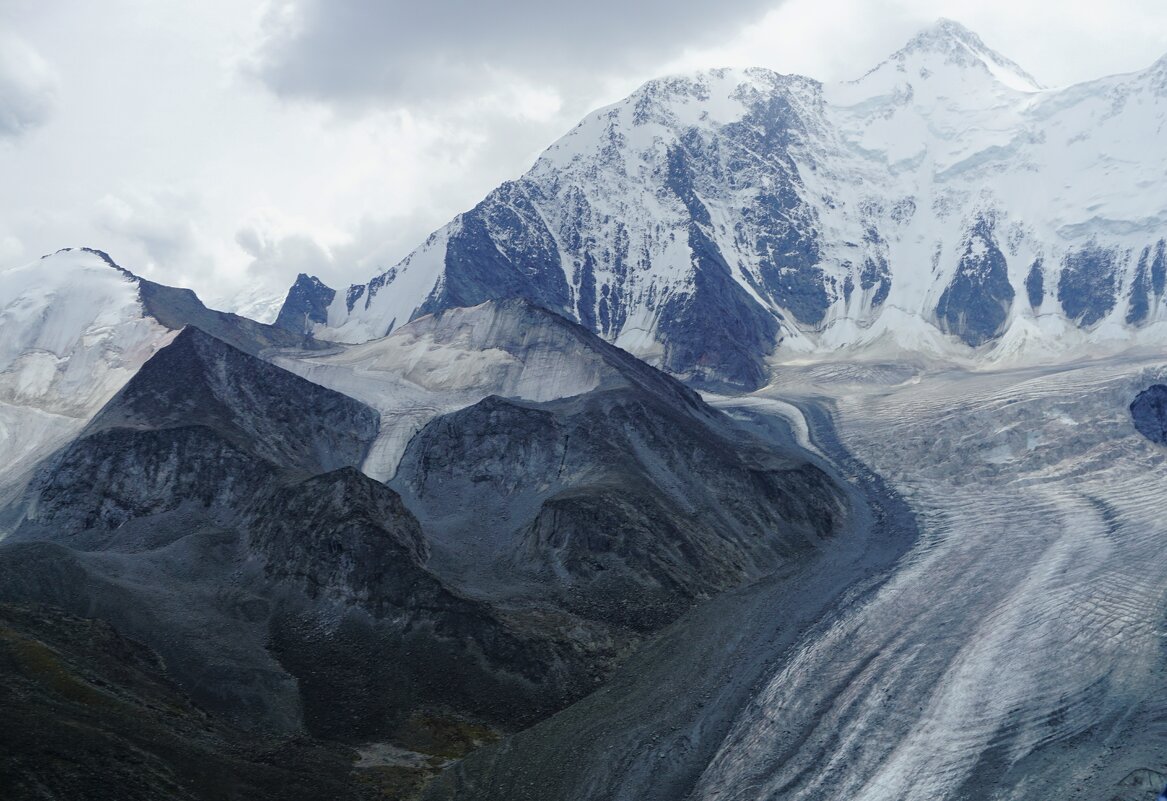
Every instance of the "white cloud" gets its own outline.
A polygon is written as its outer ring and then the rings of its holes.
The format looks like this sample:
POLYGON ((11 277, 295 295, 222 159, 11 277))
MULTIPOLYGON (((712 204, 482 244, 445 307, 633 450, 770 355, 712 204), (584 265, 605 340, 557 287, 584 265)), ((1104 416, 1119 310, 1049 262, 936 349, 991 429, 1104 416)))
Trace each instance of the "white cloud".
POLYGON ((148 273, 190 268, 199 264, 203 250, 202 237, 195 220, 202 214, 201 201, 192 194, 162 188, 148 189, 139 188, 102 196, 97 202, 96 217, 98 224, 108 232, 140 246, 149 261, 138 269, 148 273))
POLYGON ((56 72, 37 50, 27 42, 12 34, 0 31, 0 138, 16 138, 42 125, 50 118, 55 107, 59 81, 56 72))
POLYGON ((0 236, 0 268, 6 266, 15 264, 25 257, 25 249, 23 244, 17 237, 10 235, 0 236))
POLYGON ((251 259, 247 267, 249 273, 257 278, 264 279, 274 276, 282 280, 289 274, 294 275, 302 272, 332 278, 333 262, 331 254, 319 243, 308 235, 297 233, 272 238, 266 233, 254 227, 242 228, 236 233, 235 240, 251 259))

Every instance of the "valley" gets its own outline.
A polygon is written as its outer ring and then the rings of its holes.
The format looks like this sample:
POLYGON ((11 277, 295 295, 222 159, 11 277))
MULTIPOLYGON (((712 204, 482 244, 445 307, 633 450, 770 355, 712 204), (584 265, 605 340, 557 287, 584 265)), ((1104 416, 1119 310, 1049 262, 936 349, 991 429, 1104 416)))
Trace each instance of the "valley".
POLYGON ((621 673, 615 689, 607 689, 507 743, 488 759, 475 754, 454 773, 462 781, 430 798, 556 798, 815 799, 835 796, 880 799, 1021 799, 1043 794, 1136 800, 1155 783, 1138 777, 1162 774, 1167 735, 1167 701, 1161 692, 1167 661, 1167 572, 1156 563, 1165 528, 1159 509, 1166 454, 1133 430, 1126 406, 1143 387, 1161 380, 1167 367, 1153 355, 1040 370, 985 373, 848 363, 779 368, 775 385, 745 400, 721 399, 719 407, 746 412, 756 421, 802 407, 813 442, 874 498, 878 524, 862 530, 832 555, 852 554, 853 562, 827 560, 800 577, 777 576, 710 604, 706 635, 732 656, 706 670, 704 661, 677 669, 668 642, 702 643, 702 614, 691 615, 621 673), (692 683, 701 702, 666 704, 653 690, 692 683), (794 631, 773 628, 775 608, 789 609, 794 631), (856 457, 849 457, 830 435, 829 418, 856 457), (817 598, 823 603, 800 625, 798 612, 817 598), (788 599, 787 581, 800 588, 793 608, 788 599), (728 649, 724 620, 735 621, 728 649), (818 594, 838 580, 839 595, 818 594))

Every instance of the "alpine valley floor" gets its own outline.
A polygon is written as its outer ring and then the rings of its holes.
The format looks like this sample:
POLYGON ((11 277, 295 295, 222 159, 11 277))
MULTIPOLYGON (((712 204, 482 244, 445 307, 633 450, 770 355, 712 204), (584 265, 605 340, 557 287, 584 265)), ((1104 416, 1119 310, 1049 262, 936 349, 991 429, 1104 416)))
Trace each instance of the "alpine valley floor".
POLYGON ((1167 566, 1161 556, 1167 525, 1162 508, 1167 452, 1135 432, 1127 407, 1138 392, 1167 378, 1163 356, 1145 354, 1043 369, 977 373, 849 362, 777 367, 775 383, 752 396, 710 399, 738 418, 793 435, 828 456, 872 502, 873 516, 834 552, 796 576, 777 576, 725 595, 679 622, 595 694, 547 721, 465 760, 430 788, 430 798, 775 800, 850 799, 905 801, 1071 798, 1127 801, 1153 798, 1167 771, 1167 566))

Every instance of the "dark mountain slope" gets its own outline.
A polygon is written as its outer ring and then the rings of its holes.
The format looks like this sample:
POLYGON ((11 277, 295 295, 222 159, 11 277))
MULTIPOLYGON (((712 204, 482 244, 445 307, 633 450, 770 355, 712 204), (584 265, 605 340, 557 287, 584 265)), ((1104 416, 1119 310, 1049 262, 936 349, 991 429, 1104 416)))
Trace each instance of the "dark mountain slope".
POLYGON ((144 367, 74 442, 42 467, 26 495, 26 520, 0 551, 0 571, 21 577, 0 589, 0 598, 54 603, 79 614, 95 613, 162 653, 177 680, 200 702, 246 724, 296 729, 302 721, 312 732, 340 738, 384 734, 421 707, 450 709, 506 725, 547 713, 578 693, 586 678, 571 645, 552 633, 516 628, 485 606, 450 590, 424 568, 426 549, 417 524, 393 491, 355 471, 376 432, 377 416, 364 405, 275 368, 194 329, 188 329, 144 367), (67 564, 72 577, 58 576, 67 564))

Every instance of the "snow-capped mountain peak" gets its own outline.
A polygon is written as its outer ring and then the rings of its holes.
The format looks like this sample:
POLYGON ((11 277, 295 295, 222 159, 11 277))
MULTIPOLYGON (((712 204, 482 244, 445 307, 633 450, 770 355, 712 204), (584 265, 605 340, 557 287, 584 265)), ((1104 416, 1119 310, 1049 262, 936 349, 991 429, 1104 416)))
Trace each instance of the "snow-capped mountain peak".
POLYGON ((0 291, 0 328, 5 332, 0 342, 0 401, 32 405, 52 413, 82 414, 106 401, 128 376, 117 375, 123 362, 131 374, 155 349, 164 328, 145 314, 139 296, 139 279, 99 251, 66 249, 27 265, 4 271, 0 291), (110 367, 112 387, 94 379, 92 360, 102 360, 110 367))
POLYGON ((35 463, 73 436, 158 351, 167 345, 181 328, 193 323, 253 355, 269 345, 302 345, 303 338, 289 335, 286 331, 206 308, 192 291, 158 285, 123 268, 101 250, 66 248, 32 263, 0 271, 0 503, 24 482, 35 463))
POLYGON ((1145 71, 1059 89, 1044 89, 1023 70, 956 23, 941 20, 857 81, 833 85, 765 70, 715 70, 651 81, 624 100, 594 112, 547 150, 526 175, 504 184, 373 281, 341 292, 301 280, 283 324, 342 341, 365 342, 432 311, 518 295, 573 318, 610 341, 696 383, 756 386, 766 380, 766 359, 917 352, 947 360, 1047 360, 1054 354, 1154 340, 1166 326, 1167 153, 1159 144, 1167 127, 1167 69, 1162 61, 1145 71))
POLYGON ((828 88, 832 101, 845 105, 870 102, 874 99, 889 96, 900 102, 933 108, 964 111, 984 109, 990 100, 993 106, 1013 102, 1017 93, 1031 94, 1043 91, 1044 87, 1019 65, 988 47, 977 35, 955 22, 943 19, 910 40, 907 44, 858 79, 828 88))
POLYGON ((914 72, 924 78, 940 64, 966 69, 983 70, 996 80, 1010 88, 1025 92, 1039 91, 1044 88, 1036 79, 1014 62, 988 47, 979 36, 955 21, 943 18, 911 39, 906 46, 891 56, 889 60, 903 72, 914 72))

